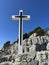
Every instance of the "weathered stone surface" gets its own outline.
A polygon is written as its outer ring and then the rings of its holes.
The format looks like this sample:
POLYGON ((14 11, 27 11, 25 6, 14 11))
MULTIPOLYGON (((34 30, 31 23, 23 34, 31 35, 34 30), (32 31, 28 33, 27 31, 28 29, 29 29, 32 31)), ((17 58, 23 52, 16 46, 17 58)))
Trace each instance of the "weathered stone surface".
MULTIPOLYGON (((27 65, 28 64, 28 65, 37 65, 38 62, 37 62, 37 60, 40 62, 39 60, 41 59, 39 57, 40 54, 38 55, 38 60, 36 56, 37 56, 38 53, 37 52, 39 51, 39 53, 41 53, 42 49, 44 53, 44 51, 48 52, 48 60, 46 62, 48 62, 49 61, 49 36, 46 35, 45 36, 37 36, 33 34, 28 39, 23 40, 23 44, 22 44, 22 51, 23 51, 22 55, 20 54, 20 55, 18 55, 18 47, 19 46, 18 43, 16 42, 14 44, 11 45, 10 49, 8 50, 8 52, 11 51, 10 56, 12 56, 12 58, 10 57, 10 59, 11 61, 9 62, 9 54, 7 54, 3 51, 3 48, 2 51, 0 51, 0 60, 5 57, 8 58, 7 60, 2 62, 0 61, 1 62, 0 65, 4 65, 5 64, 6 65, 8 63, 10 64, 10 62, 11 62, 11 64, 13 64, 13 65, 20 65, 21 64, 21 65, 27 65), (12 60, 11 59, 12 59, 12 60), (36 59, 36 60, 35 60, 36 59), (7 63, 6 63, 7 62, 7 63)), ((43 55, 43 57, 45 57, 44 55, 46 54, 43 55)), ((19 53, 21 52, 21 49, 19 53)), ((5 60, 5 59, 4 59, 5 60)))

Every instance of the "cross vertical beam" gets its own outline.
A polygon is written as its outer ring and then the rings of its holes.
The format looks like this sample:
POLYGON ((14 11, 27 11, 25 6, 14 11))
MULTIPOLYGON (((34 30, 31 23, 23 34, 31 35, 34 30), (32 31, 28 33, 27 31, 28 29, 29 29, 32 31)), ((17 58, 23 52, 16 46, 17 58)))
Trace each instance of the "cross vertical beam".
POLYGON ((19 14, 20 14, 19 26, 19 40, 20 46, 22 44, 23 36, 23 20, 22 19, 23 11, 20 10, 19 14))
POLYGON ((14 20, 19 20, 19 43, 18 50, 18 54, 22 54, 22 46, 23 34, 23 20, 30 20, 30 16, 28 15, 23 15, 23 10, 20 10, 19 13, 19 15, 13 15, 12 18, 14 20))

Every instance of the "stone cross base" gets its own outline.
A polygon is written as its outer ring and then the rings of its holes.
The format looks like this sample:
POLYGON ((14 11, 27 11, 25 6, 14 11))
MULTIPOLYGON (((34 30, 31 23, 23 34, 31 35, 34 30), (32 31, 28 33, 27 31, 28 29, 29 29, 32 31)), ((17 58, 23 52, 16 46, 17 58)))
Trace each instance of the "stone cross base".
POLYGON ((22 54, 22 45, 19 45, 18 48, 18 54, 22 54))

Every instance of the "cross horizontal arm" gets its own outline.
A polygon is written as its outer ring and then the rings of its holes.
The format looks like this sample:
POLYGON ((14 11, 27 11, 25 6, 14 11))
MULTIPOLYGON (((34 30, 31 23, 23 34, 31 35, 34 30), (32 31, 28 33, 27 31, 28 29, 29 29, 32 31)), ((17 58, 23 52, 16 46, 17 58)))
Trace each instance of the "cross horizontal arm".
POLYGON ((30 20, 30 16, 29 15, 26 15, 22 16, 23 20, 30 20))
POLYGON ((19 20, 20 16, 18 15, 13 15, 12 18, 14 20, 19 20))
MULTIPOLYGON (((22 18, 24 20, 30 20, 30 16, 28 15, 23 15, 22 18)), ((18 19, 22 17, 21 16, 15 15, 13 15, 12 18, 14 20, 20 20, 18 19)))

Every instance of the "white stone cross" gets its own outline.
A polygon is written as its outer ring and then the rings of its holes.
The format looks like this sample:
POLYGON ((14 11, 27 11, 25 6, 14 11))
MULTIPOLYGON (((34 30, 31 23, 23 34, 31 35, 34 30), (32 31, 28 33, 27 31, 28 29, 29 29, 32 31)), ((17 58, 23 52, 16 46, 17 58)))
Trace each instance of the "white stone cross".
POLYGON ((13 15, 12 18, 14 20, 19 20, 19 43, 18 50, 18 54, 22 54, 22 46, 23 34, 23 20, 29 20, 30 18, 30 16, 28 15, 23 15, 23 10, 20 10, 19 13, 19 15, 13 15))

